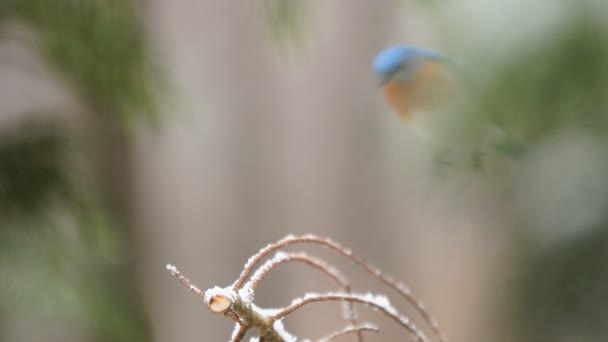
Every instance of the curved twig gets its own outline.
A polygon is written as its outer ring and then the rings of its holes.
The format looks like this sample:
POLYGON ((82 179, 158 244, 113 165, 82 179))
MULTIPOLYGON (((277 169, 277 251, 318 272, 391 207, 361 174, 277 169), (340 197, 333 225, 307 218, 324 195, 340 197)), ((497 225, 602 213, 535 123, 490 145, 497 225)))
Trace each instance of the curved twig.
MULTIPOLYGON (((283 263, 296 261, 304 263, 319 270, 330 278, 337 284, 340 289, 346 293, 351 293, 350 284, 344 275, 336 268, 332 266, 322 259, 310 256, 304 253, 287 253, 279 251, 270 259, 254 272, 249 281, 244 284, 243 288, 253 292, 264 277, 270 273, 274 269, 283 263)), ((352 326, 357 326, 356 312, 352 302, 347 302, 344 309, 346 318, 352 326)), ((363 337, 360 331, 355 330, 358 342, 364 342, 363 337)))
POLYGON ((270 272, 278 266, 286 262, 290 262, 295 261, 302 262, 312 267, 317 269, 329 277, 342 289, 348 289, 350 286, 345 276, 337 269, 331 266, 322 259, 310 256, 304 253, 293 253, 277 252, 276 255, 259 268, 254 273, 251 277, 250 281, 245 284, 244 288, 250 287, 254 291, 263 278, 270 272))
POLYGON ((242 340, 246 333, 248 329, 247 325, 242 324, 238 321, 236 325, 235 324, 234 330, 231 337, 231 342, 239 342, 242 340))
POLYGON ((437 322, 426 310, 423 303, 417 300, 409 288, 378 268, 366 262, 352 253, 352 251, 331 240, 320 238, 314 235, 295 236, 290 235, 282 239, 265 247, 249 259, 239 277, 232 286, 237 290, 242 287, 245 281, 256 265, 265 257, 270 253, 289 245, 300 243, 313 243, 325 246, 333 250, 346 257, 385 284, 392 288, 402 296, 415 308, 437 337, 439 342, 446 342, 446 338, 440 330, 437 322))
POLYGON ((383 333, 380 329, 373 325, 367 324, 356 326, 348 326, 342 330, 334 333, 330 335, 319 340, 319 342, 329 342, 335 339, 343 336, 348 334, 355 333, 359 334, 365 331, 373 332, 378 333, 383 333))
POLYGON ((203 291, 199 289, 194 285, 184 276, 181 273, 176 267, 170 264, 166 264, 166 269, 174 276, 190 291, 194 293, 203 298, 205 297, 204 291, 203 291))
POLYGON ((376 308, 395 321, 411 333, 417 342, 427 342, 429 341, 425 334, 408 318, 399 314, 395 308, 391 306, 385 296, 376 296, 366 295, 366 296, 341 293, 328 293, 326 294, 311 294, 307 295, 303 298, 295 300, 290 306, 276 313, 269 318, 273 321, 279 320, 308 304, 317 302, 340 301, 347 301, 361 303, 376 308))

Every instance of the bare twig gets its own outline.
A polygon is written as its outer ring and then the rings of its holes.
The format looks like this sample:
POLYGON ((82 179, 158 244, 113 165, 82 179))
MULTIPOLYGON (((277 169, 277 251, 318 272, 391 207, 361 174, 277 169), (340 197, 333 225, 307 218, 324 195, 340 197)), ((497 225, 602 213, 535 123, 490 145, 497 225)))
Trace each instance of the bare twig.
POLYGON ((354 255, 352 251, 329 239, 320 238, 314 235, 310 235, 296 236, 290 235, 278 241, 265 247, 249 259, 239 277, 232 286, 237 290, 242 287, 245 281, 256 265, 265 257, 272 252, 290 245, 300 243, 312 243, 322 245, 331 249, 346 257, 382 282, 392 288, 407 300, 415 308, 432 330, 439 342, 446 342, 447 339, 440 330, 437 322, 426 310, 423 303, 414 296, 409 288, 378 268, 366 262, 362 259, 354 255))
POLYGON ((273 258, 256 270, 252 276, 250 281, 245 284, 244 287, 248 287, 255 291, 258 285, 268 273, 280 265, 286 262, 291 262, 295 261, 302 262, 317 269, 329 277, 343 290, 350 288, 347 278, 343 276, 339 270, 325 262, 324 260, 310 256, 304 253, 292 253, 278 252, 273 258))
POLYGON ((203 298, 205 297, 205 293, 190 282, 187 278, 183 276, 179 270, 174 266, 170 264, 166 264, 166 269, 174 276, 190 291, 194 293, 203 298))
POLYGON ((428 342, 428 338, 409 318, 400 315, 396 309, 390 305, 387 298, 383 296, 362 295, 358 295, 342 293, 329 293, 325 294, 310 294, 300 299, 295 300, 290 306, 276 313, 270 317, 271 321, 279 320, 308 304, 317 302, 340 301, 347 301, 359 303, 374 307, 395 321, 412 334, 416 341, 423 342, 428 342))
MULTIPOLYGON (((252 292, 256 289, 261 280, 275 268, 280 265, 287 262, 302 262, 317 269, 328 276, 337 284, 340 289, 346 293, 351 293, 350 284, 344 275, 336 268, 321 259, 310 256, 304 253, 287 253, 279 251, 269 260, 254 272, 249 281, 245 283, 244 288, 252 292)), ((356 313, 355 308, 352 302, 347 302, 344 307, 346 319, 355 327, 357 324, 356 313)), ((361 331, 355 331, 357 337, 357 341, 364 342, 361 331)))
POLYGON ((381 333, 381 330, 376 327, 376 326, 368 324, 364 324, 357 326, 348 326, 342 330, 334 333, 330 335, 319 340, 319 342, 329 342, 334 340, 345 335, 353 333, 361 333, 366 331, 378 333, 381 333))
POLYGON ((302 253, 287 253, 280 251, 261 266, 250 276, 261 260, 274 251, 296 243, 310 243, 324 246, 342 255, 393 289, 410 302, 430 327, 440 342, 445 342, 445 338, 440 331, 436 322, 427 312, 422 303, 415 298, 407 287, 379 269, 356 256, 348 249, 330 240, 317 237, 313 235, 289 236, 265 247, 248 260, 238 278, 231 286, 223 287, 216 286, 203 292, 191 283, 175 266, 167 265, 166 269, 190 291, 203 298, 208 310, 232 319, 237 323, 231 337, 231 342, 241 342, 249 329, 253 328, 258 331, 258 338, 253 340, 269 342, 282 342, 295 341, 296 337, 285 330, 282 324, 282 318, 310 303, 336 301, 341 302, 345 311, 345 317, 351 324, 345 328, 330 335, 320 341, 331 341, 347 334, 357 334, 359 342, 363 341, 363 331, 379 332, 378 328, 369 324, 357 325, 354 304, 358 303, 370 306, 388 316, 411 334, 417 342, 430 342, 423 330, 419 329, 408 317, 404 316, 389 302, 388 298, 382 295, 364 294, 353 294, 348 281, 339 270, 321 259, 302 253), (263 309, 254 304, 254 292, 258 285, 273 269, 286 262, 301 262, 319 270, 335 282, 343 292, 319 294, 308 294, 292 302, 289 307, 277 309, 263 309))
POLYGON ((245 335, 248 329, 249 328, 245 325, 238 322, 235 326, 233 333, 231 337, 231 342, 240 342, 245 335))

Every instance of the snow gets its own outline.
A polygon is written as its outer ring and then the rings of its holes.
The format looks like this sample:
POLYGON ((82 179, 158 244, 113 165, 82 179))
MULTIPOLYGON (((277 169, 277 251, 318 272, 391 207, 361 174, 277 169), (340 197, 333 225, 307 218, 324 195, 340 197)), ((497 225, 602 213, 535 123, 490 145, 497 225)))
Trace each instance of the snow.
POLYGON ((293 235, 287 235, 287 236, 280 240, 274 243, 266 245, 266 246, 259 250, 256 254, 252 255, 244 265, 244 269, 247 269, 253 266, 254 263, 258 261, 259 256, 268 253, 269 250, 279 244, 281 244, 288 241, 293 240, 297 237, 293 235))
POLYGON ((247 288, 253 292, 252 288, 254 284, 258 283, 266 273, 272 269, 276 264, 280 263, 289 258, 289 254, 281 251, 279 251, 270 259, 265 262, 262 266, 257 269, 251 277, 249 281, 245 284, 243 288, 247 288))
POLYGON ((369 323, 362 323, 364 324, 354 325, 349 325, 343 328, 343 329, 332 334, 332 336, 327 338, 322 339, 318 342, 327 342, 336 337, 339 336, 352 332, 366 330, 370 330, 378 332, 380 331, 378 327, 376 325, 369 323))
POLYGON ((286 331, 282 322, 282 320, 278 320, 274 322, 273 327, 276 333, 286 342, 296 342, 297 338, 286 331))
POLYGON ((284 310, 284 308, 261 308, 252 303, 251 306, 254 311, 259 313, 261 315, 267 317, 271 317, 284 310))
POLYGON ((204 292, 204 299, 207 306, 212 312, 218 313, 222 313, 232 306, 232 305, 237 299, 237 295, 231 286, 223 288, 216 286, 216 287, 209 289, 204 292))
POLYGON ((235 301, 237 297, 232 287, 230 286, 223 288, 216 286, 214 287, 206 290, 205 293, 205 302, 209 302, 212 298, 218 295, 225 297, 234 302, 235 301))
POLYGON ((346 301, 350 298, 354 298, 366 303, 368 303, 383 309, 392 315, 399 316, 399 312, 397 310, 390 302, 387 296, 378 294, 368 293, 363 294, 351 293, 338 292, 318 293, 310 292, 312 293, 307 293, 302 297, 296 298, 292 301, 290 306, 298 305, 305 301, 309 299, 329 296, 334 297, 342 297, 342 300, 346 301))
POLYGON ((234 341, 239 332, 240 332, 241 327, 238 323, 236 324, 235 325, 233 331, 231 335, 231 339, 230 340, 231 342, 234 341))
POLYGON ((245 304, 249 304, 253 303, 255 295, 254 291, 249 287, 246 286, 240 289, 239 288, 238 295, 239 299, 245 304))
POLYGON ((168 270, 171 274, 171 275, 175 276, 178 272, 177 268, 173 265, 171 264, 167 264, 166 266, 167 272, 168 270))
MULTIPOLYGON (((249 258, 245 264, 242 274, 233 285, 225 287, 216 286, 204 291, 204 300, 210 310, 216 313, 224 313, 237 302, 245 304, 248 309, 263 317, 278 319, 273 322, 273 330, 286 342, 295 342, 299 339, 287 332, 283 325, 282 319, 305 302, 326 301, 338 301, 342 304, 344 317, 347 321, 356 317, 353 304, 357 303, 370 307, 374 310, 381 310, 399 322, 414 334, 419 341, 428 341, 424 333, 415 326, 408 317, 402 315, 391 303, 387 295, 370 293, 351 293, 342 291, 322 293, 307 293, 301 297, 293 299, 289 307, 263 309, 254 304, 255 292, 255 286, 276 266, 287 261, 304 261, 322 269, 332 277, 337 278, 339 283, 347 286, 347 281, 338 269, 330 265, 323 260, 310 256, 305 253, 290 253, 279 250, 267 260, 245 281, 247 277, 256 265, 271 252, 294 242, 308 242, 323 241, 322 245, 332 249, 337 249, 339 253, 350 257, 354 256, 351 251, 328 239, 324 239, 312 234, 299 236, 289 235, 274 243, 267 245, 249 258)), ((376 267, 361 264, 355 259, 353 261, 388 283, 393 285, 408 298, 412 295, 410 289, 402 283, 394 281, 390 276, 386 275, 376 267)), ((340 334, 358 330, 379 330, 375 325, 367 324, 360 325, 349 325, 335 333, 340 334)), ((166 268, 172 275, 180 277, 180 271, 174 266, 167 263, 166 268)), ((240 331, 240 325, 236 324, 230 340, 234 340, 240 331)), ((419 301, 412 302, 419 310, 424 312, 424 304, 419 301)), ((249 342, 259 342, 259 337, 252 337, 249 342)), ((437 328, 437 322, 431 319, 431 325, 437 328)), ((299 342, 310 342, 307 338, 299 342)), ((191 290, 196 289, 193 285, 189 285, 191 290)))

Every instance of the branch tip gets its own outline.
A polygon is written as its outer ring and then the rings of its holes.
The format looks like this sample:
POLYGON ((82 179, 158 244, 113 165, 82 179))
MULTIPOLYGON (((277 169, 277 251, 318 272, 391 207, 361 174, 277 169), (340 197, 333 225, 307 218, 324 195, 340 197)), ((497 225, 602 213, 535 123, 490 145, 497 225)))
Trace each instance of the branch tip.
POLYGON ((165 269, 171 273, 171 275, 175 276, 179 272, 175 266, 171 264, 167 264, 165 269))

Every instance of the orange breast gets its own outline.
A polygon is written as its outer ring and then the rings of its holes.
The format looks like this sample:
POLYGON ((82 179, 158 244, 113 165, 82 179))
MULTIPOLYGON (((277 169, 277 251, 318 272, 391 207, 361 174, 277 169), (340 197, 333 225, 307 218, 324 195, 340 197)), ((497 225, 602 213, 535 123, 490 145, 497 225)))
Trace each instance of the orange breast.
POLYGON ((409 121, 411 117, 411 108, 409 101, 408 102, 407 82, 398 80, 391 80, 384 85, 384 95, 387 101, 394 111, 404 120, 409 121))
POLYGON ((418 67, 409 80, 391 80, 384 85, 384 94, 388 103, 399 116, 406 121, 410 121, 414 111, 427 111, 432 110, 434 106, 438 106, 443 102, 448 94, 448 88, 450 88, 451 76, 445 65, 432 61, 423 61, 418 67))

